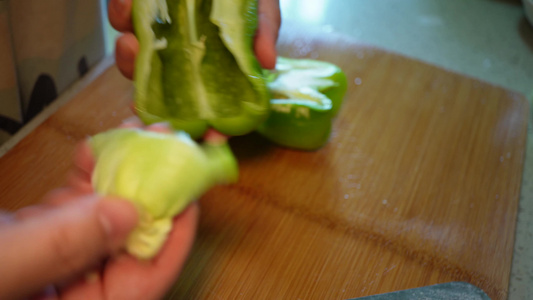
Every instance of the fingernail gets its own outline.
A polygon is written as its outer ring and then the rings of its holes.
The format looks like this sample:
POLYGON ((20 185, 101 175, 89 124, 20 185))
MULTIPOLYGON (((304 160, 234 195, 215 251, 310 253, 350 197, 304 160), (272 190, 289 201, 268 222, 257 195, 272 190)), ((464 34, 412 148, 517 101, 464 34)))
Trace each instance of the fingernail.
POLYGON ((127 236, 135 227, 138 221, 138 215, 134 206, 126 201, 119 200, 104 199, 100 201, 98 208, 98 218, 100 223, 106 234, 111 240, 120 242, 124 240, 127 236))

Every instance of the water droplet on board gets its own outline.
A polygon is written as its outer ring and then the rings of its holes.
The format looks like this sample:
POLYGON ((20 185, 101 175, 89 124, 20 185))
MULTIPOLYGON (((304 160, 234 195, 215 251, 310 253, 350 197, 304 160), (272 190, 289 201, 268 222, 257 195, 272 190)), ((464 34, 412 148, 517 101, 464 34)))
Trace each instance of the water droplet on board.
POLYGON ((356 79, 355 77, 354 83, 357 85, 361 85, 362 83, 362 82, 361 78, 357 77, 356 79))

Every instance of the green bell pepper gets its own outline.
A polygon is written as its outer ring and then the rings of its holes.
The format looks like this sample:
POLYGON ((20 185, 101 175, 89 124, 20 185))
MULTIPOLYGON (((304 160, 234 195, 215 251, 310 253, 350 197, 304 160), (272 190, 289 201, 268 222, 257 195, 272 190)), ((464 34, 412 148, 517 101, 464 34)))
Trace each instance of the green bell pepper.
POLYGON ((138 115, 145 123, 168 122, 173 128, 186 131, 194 138, 200 137, 210 126, 222 133, 229 135, 242 135, 252 131, 267 118, 269 111, 269 103, 270 97, 262 70, 253 52, 253 40, 257 26, 257 0, 133 0, 132 16, 135 33, 139 41, 140 49, 136 60, 134 77, 135 89, 135 107, 138 115))
POLYGON ((190 202, 195 200, 215 184, 220 184, 236 182, 238 178, 238 168, 237 163, 227 143, 198 145, 185 133, 168 134, 145 131, 138 129, 116 129, 93 136, 89 142, 96 160, 96 164, 92 177, 92 184, 96 192, 102 195, 116 196, 131 201, 136 207, 140 216, 140 222, 127 239, 126 250, 140 259, 148 259, 156 255, 164 243, 172 226, 172 218, 183 210, 190 202))
POLYGON ((341 107, 344 95, 347 89, 347 78, 340 68, 333 64, 320 61, 305 59, 293 59, 278 57, 275 71, 267 71, 268 86, 273 96, 271 103, 271 112, 267 120, 258 127, 257 131, 266 138, 279 145, 302 150, 313 150, 319 148, 325 144, 329 137, 333 119, 341 107))

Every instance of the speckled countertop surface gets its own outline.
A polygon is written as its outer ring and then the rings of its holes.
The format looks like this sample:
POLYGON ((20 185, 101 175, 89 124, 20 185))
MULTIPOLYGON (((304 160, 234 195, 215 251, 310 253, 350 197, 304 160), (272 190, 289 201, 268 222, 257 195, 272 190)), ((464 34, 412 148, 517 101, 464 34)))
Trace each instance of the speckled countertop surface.
MULTIPOLYGON (((325 33, 336 32, 350 36, 358 41, 392 51, 501 86, 521 93, 527 96, 533 95, 533 27, 527 22, 521 1, 503 0, 382 0, 378 1, 358 0, 281 0, 283 19, 286 24, 294 21, 318 28, 325 33)), ((525 168, 524 171, 509 295, 509 299, 533 299, 533 217, 533 127, 530 119, 525 168)))

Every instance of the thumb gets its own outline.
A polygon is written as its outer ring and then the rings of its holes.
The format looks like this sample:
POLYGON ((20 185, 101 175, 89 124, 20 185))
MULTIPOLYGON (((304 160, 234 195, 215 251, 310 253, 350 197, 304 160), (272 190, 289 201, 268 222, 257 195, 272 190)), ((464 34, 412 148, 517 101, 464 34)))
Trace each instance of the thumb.
POLYGON ((136 225, 138 218, 136 211, 132 204, 122 200, 103 200, 96 197, 88 197, 81 200, 72 201, 66 204, 50 210, 36 217, 13 223, 0 229, 0 244, 4 245, 0 257, 1 268, 0 273, 0 298, 4 297, 8 298, 22 296, 19 292, 29 293, 38 291, 47 285, 70 279, 81 274, 89 268, 96 266, 104 258, 121 247, 124 243, 128 234, 136 225))

